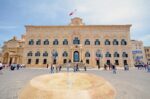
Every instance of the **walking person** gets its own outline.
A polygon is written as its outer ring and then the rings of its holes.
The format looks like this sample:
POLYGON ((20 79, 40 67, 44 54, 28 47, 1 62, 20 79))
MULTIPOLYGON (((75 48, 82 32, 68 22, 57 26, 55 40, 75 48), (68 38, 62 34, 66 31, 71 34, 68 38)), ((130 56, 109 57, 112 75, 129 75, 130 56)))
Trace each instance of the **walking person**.
POLYGON ((125 71, 129 70, 129 68, 128 64, 126 64, 125 63, 124 68, 125 71))
POLYGON ((107 66, 108 65, 104 64, 104 70, 107 70, 107 66))
POLYGON ((84 70, 87 71, 86 66, 84 66, 84 70))
POLYGON ((57 64, 56 67, 56 73, 58 73, 59 69, 57 64))
POLYGON ((147 66, 149 65, 145 64, 144 65, 145 70, 147 70, 147 66))
POLYGON ((59 67, 59 71, 61 71, 62 66, 60 64, 59 67))
POLYGON ((150 72, 150 64, 148 64, 147 68, 147 72, 150 72))
POLYGON ((17 70, 19 70, 20 66, 20 64, 17 64, 17 70))
POLYGON ((69 62, 67 65, 67 72, 69 72, 70 64, 69 62))
POLYGON ((50 67, 50 73, 54 73, 54 68, 52 64, 50 67))
POLYGON ((100 64, 98 64, 98 69, 100 69, 100 64))
POLYGON ((47 69, 49 66, 49 64, 47 64, 47 69))
POLYGON ((0 60, 0 74, 3 74, 2 69, 3 69, 3 65, 0 60))
POLYGON ((76 65, 74 65, 73 70, 74 68, 74 72, 76 72, 76 65))
POLYGON ((116 74, 116 66, 114 65, 112 65, 112 68, 113 74, 116 74))
POLYGON ((77 63, 76 66, 76 71, 79 71, 79 67, 77 63))

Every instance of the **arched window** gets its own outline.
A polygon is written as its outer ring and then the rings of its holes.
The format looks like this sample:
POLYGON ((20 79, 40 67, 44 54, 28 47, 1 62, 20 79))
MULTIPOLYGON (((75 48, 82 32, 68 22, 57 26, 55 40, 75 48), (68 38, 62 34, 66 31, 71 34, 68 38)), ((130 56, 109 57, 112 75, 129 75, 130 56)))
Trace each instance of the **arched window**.
POLYGON ((36 45, 41 45, 41 40, 40 39, 36 41, 36 45))
POLYGON ((47 38, 44 42, 44 45, 49 45, 49 40, 47 38))
POLYGON ((68 41, 69 40, 65 39, 64 38, 63 45, 68 45, 68 41))
POLYGON ((122 39, 121 41, 121 45, 127 45, 127 41, 126 43, 125 39, 122 39))
POLYGON ((26 55, 28 56, 32 56, 32 51, 31 51, 26 55))
POLYGON ((102 57, 100 50, 97 50, 96 55, 96 57, 102 57))
POLYGON ((47 57, 48 56, 48 52, 46 50, 43 54, 43 56, 47 57))
POLYGON ((80 39, 79 41, 78 37, 75 37, 73 41, 73 44, 80 44, 80 39))
POLYGON ((85 45, 90 45, 90 43, 89 39, 86 39, 85 41, 85 45))
POLYGON ((57 51, 53 51, 52 54, 52 55, 55 60, 58 55, 57 51))
POLYGON ((128 54, 125 52, 123 52, 122 57, 128 57, 128 54))
POLYGON ((105 57, 111 57, 111 54, 108 52, 106 52, 105 57))
POLYGON ((107 39, 106 38, 105 45, 110 45, 110 41, 107 39))
POLYGON ((53 45, 58 45, 58 43, 59 43, 57 39, 56 38, 53 42, 53 45))
POLYGON ((100 45, 100 42, 97 38, 95 41, 95 45, 100 45))
POLYGON ((35 54, 35 56, 40 56, 40 52, 38 50, 35 54))
POLYGON ((114 55, 114 57, 119 57, 119 53, 117 52, 115 52, 114 55))
POLYGON ((34 42, 32 38, 29 42, 29 45, 34 45, 34 42))
POLYGON ((113 41, 113 45, 118 45, 118 42, 115 38, 113 41))
POLYGON ((64 50, 63 57, 67 57, 68 55, 69 54, 65 51, 64 50))
POLYGON ((90 53, 88 52, 86 52, 85 55, 85 57, 90 57, 90 53))

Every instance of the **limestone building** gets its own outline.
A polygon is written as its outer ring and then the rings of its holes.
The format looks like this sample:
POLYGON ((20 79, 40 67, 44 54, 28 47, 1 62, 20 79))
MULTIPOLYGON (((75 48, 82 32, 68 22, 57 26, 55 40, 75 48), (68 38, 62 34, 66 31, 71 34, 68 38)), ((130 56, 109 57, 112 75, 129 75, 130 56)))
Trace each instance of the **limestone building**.
POLYGON ((150 63, 150 46, 146 46, 148 47, 144 47, 146 56, 147 62, 149 65, 150 63))
POLYGON ((24 46, 25 44, 24 37, 23 35, 21 40, 17 40, 17 39, 18 38, 14 37, 10 40, 6 42, 4 42, 4 45, 2 49, 3 49, 2 52, 2 62, 5 64, 9 64, 16 63, 23 64, 23 56, 24 58, 23 53, 25 47, 24 46))
POLYGON ((69 25, 63 26, 40 26, 26 25, 25 28, 26 28, 25 37, 21 40, 17 41, 13 38, 15 44, 13 46, 10 44, 13 48, 9 48, 9 42, 11 41, 6 42, 4 46, 5 52, 3 53, 4 57, 3 62, 6 63, 10 63, 11 56, 14 57, 18 55, 17 59, 11 59, 15 61, 12 62, 17 62, 25 64, 28 66, 37 67, 42 67, 47 65, 45 64, 63 64, 68 62, 69 60, 74 63, 82 62, 89 66, 91 66, 95 67, 99 65, 103 67, 105 63, 110 64, 110 63, 115 64, 118 66, 122 66, 125 64, 129 64, 129 66, 133 66, 132 55, 132 49, 130 37, 130 29, 131 25, 86 25, 83 23, 81 18, 76 17, 76 18, 71 19, 71 23, 69 25), (11 55, 12 51, 9 50, 14 50, 13 52, 13 56, 11 55), (20 51, 19 53, 16 51, 20 51))
POLYGON ((133 60, 134 64, 147 63, 145 55, 145 50, 144 49, 143 42, 141 41, 135 40, 131 40, 132 48, 133 60))

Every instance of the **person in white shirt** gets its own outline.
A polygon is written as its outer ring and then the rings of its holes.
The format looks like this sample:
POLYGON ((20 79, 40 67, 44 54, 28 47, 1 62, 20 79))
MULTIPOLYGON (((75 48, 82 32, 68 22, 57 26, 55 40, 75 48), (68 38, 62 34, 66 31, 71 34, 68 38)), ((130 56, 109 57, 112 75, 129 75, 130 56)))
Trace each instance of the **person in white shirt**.
POLYGON ((0 60, 0 74, 2 74, 3 65, 0 60))

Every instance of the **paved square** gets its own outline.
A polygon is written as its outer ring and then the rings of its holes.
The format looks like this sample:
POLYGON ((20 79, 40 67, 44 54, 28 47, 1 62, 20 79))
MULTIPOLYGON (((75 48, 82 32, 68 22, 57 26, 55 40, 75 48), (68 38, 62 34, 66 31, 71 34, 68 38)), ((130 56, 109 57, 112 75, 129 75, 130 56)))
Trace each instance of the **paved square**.
MULTIPOLYGON (((146 73, 148 72, 144 70, 138 70, 134 68, 129 71, 125 71, 121 69, 117 70, 117 74, 112 74, 112 71, 108 71, 93 69, 86 71, 87 74, 88 73, 96 74, 96 75, 104 77, 107 80, 113 85, 117 92, 117 96, 116 99, 150 99, 150 73, 146 73)), ((49 73, 49 69, 30 69, 26 68, 28 69, 23 69, 12 71, 11 71, 7 69, 3 70, 3 74, 1 75, 0 76, 0 99, 16 99, 20 89, 25 85, 34 77, 40 75, 49 73)), ((65 69, 64 68, 62 72, 64 72, 67 70, 65 69)), ((85 72, 81 70, 80 72, 85 72)))

